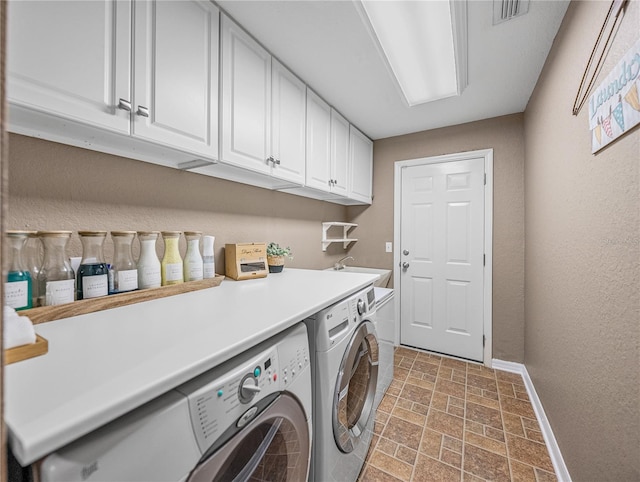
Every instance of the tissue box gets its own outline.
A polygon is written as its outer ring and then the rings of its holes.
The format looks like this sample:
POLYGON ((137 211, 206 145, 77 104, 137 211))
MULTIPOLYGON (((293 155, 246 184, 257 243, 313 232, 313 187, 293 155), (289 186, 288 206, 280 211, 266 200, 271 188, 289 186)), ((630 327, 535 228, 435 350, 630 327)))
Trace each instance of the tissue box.
POLYGON ((225 264, 226 276, 236 280, 242 280, 266 277, 268 273, 267 257, 266 252, 266 243, 244 243, 240 244, 225 244, 225 264))

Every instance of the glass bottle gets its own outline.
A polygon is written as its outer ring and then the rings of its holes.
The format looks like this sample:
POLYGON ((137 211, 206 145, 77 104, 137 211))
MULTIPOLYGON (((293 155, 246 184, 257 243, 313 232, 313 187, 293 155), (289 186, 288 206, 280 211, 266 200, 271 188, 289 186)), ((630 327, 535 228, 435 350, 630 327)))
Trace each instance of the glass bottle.
POLYGON ((132 250, 132 244, 136 234, 136 231, 112 231, 111 235, 114 246, 114 258, 109 275, 113 277, 113 286, 110 282, 110 294, 132 291, 138 289, 138 272, 136 264, 133 259, 132 250))
POLYGON ((103 247, 106 236, 106 231, 78 231, 82 243, 83 253, 77 275, 77 282, 76 287, 78 300, 94 298, 108 295, 108 267, 104 260, 103 247))
POLYGON ((30 272, 32 280, 32 306, 34 307, 38 306, 39 288, 38 278, 43 262, 43 244, 36 231, 30 231, 25 246, 23 249, 23 258, 26 268, 30 272))
POLYGON ((32 308, 33 304, 32 297, 32 277, 23 260, 23 250, 29 235, 32 232, 26 231, 6 231, 9 260, 9 264, 5 286, 4 295, 6 305, 16 310, 20 310, 32 308))
POLYGON ((156 252, 156 243, 159 235, 159 231, 138 231, 138 238, 140 245, 140 254, 137 265, 138 275, 138 285, 139 289, 143 289, 160 287, 162 282, 161 273, 161 265, 156 252))
POLYGON ((183 262, 179 250, 179 242, 181 231, 163 231, 162 234, 165 245, 165 249, 163 258, 161 264, 162 286, 184 283, 183 268, 183 262))
POLYGON ((185 235, 187 242, 187 249, 183 265, 183 269, 184 281, 194 281, 203 279, 203 259, 200 253, 200 239, 203 232, 197 231, 185 231, 185 235))
POLYGON ((45 306, 58 305, 73 302, 75 298, 75 275, 66 253, 66 248, 72 233, 68 231, 39 231, 38 235, 42 242, 44 249, 43 263, 38 276, 38 306, 45 306))
POLYGON ((203 278, 205 279, 214 278, 215 276, 214 243, 215 237, 206 235, 203 238, 203 278))

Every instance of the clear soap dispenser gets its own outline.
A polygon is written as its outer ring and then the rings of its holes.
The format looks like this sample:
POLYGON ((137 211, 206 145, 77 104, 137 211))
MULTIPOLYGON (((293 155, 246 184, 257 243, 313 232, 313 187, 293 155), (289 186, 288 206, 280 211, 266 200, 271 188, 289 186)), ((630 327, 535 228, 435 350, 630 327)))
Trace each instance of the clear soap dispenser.
POLYGON ((162 234, 165 245, 165 252, 161 264, 162 286, 180 284, 184 282, 183 267, 183 261, 179 251, 179 240, 182 233, 181 231, 163 231, 162 234))
POLYGON ((140 254, 137 265, 138 273, 138 285, 139 289, 144 289, 160 287, 162 279, 161 276, 161 264, 156 251, 156 247, 159 231, 138 231, 138 238, 140 245, 140 254))
POLYGON ((4 292, 5 305, 12 307, 16 310, 20 310, 32 308, 33 303, 32 296, 32 290, 33 282, 31 274, 24 263, 23 254, 23 250, 29 236, 32 232, 28 231, 7 231, 6 233, 9 255, 9 264, 4 292))
POLYGON ((114 294, 136 290, 138 289, 138 272, 136 264, 133 259, 132 250, 132 244, 136 234, 136 231, 112 231, 111 235, 114 245, 114 257, 110 274, 113 280, 113 286, 110 286, 110 294, 114 294))
POLYGON ((199 231, 185 231, 185 235, 187 242, 187 249, 183 265, 184 267, 184 280, 187 281, 203 280, 203 259, 200 253, 200 240, 202 233, 199 231))
POLYGON ((71 236, 71 231, 39 231, 38 235, 42 242, 44 250, 43 262, 38 277, 38 306, 45 306, 58 305, 73 302, 75 298, 75 276, 66 252, 66 247, 71 236))
POLYGON ((104 258, 103 247, 107 232, 105 231, 78 231, 83 248, 83 254, 78 270, 76 287, 78 300, 94 298, 108 295, 108 268, 104 258))

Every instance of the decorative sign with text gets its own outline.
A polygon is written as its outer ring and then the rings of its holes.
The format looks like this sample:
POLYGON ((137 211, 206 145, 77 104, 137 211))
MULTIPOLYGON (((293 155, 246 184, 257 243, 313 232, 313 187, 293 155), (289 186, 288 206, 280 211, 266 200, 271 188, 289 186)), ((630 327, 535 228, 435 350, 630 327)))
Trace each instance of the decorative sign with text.
POLYGON ((607 77, 594 91, 589 100, 589 124, 592 140, 592 153, 596 152, 635 126, 640 123, 640 103, 639 99, 640 83, 640 39, 638 39, 607 77))

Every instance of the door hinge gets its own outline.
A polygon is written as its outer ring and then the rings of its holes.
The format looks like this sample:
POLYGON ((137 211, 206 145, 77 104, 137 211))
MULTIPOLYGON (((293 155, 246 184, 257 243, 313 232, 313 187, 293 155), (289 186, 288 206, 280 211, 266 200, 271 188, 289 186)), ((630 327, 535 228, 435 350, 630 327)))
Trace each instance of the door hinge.
POLYGON ((483 254, 483 266, 486 266, 486 254, 483 254))
POLYGON ((484 177, 484 185, 488 184, 487 183, 487 175, 485 172, 484 177))
POLYGON ((486 337, 484 334, 483 336, 483 349, 485 346, 486 341, 486 337))

